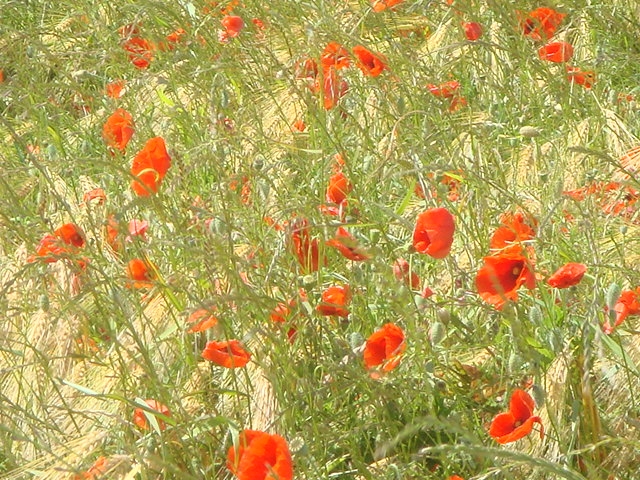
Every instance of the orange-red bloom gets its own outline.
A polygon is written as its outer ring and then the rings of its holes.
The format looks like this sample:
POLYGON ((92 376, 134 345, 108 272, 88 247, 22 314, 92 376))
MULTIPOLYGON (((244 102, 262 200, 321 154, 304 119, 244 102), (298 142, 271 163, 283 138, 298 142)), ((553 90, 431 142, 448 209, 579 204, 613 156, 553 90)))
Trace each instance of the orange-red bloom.
POLYGON ((613 332, 615 328, 621 324, 628 316, 640 314, 640 286, 635 289, 622 291, 614 307, 616 318, 614 325, 611 326, 608 319, 605 322, 603 326, 603 330, 605 334, 609 334, 613 332))
POLYGON ((575 83, 582 86, 587 89, 591 89, 596 80, 595 72, 591 71, 583 71, 578 67, 567 66, 567 78, 571 83, 575 83))
POLYGON ((540 416, 533 416, 533 411, 535 404, 531 396, 523 390, 518 389, 513 392, 510 401, 509 412, 498 414, 493 420, 489 432, 490 436, 494 438, 498 443, 503 444, 514 442, 526 436, 532 431, 534 422, 540 424, 540 435, 542 439, 544 435, 544 430, 540 416))
POLYGON ((127 266, 127 275, 129 279, 127 286, 138 289, 141 288, 149 288, 153 286, 154 274, 152 266, 142 259, 135 258, 135 259, 130 260, 127 266))
POLYGON ((526 217, 521 211, 514 214, 510 213, 503 214, 500 219, 501 225, 493 234, 490 240, 490 249, 494 251, 503 249, 509 247, 515 243, 520 243, 534 238, 537 224, 536 220, 532 217, 526 217))
POLYGON ((96 460, 92 466, 85 472, 81 474, 73 476, 73 480, 97 480, 103 476, 107 471, 107 458, 103 456, 99 456, 96 460))
POLYGON ((347 259, 354 261, 361 261, 368 260, 370 257, 363 249, 359 247, 357 240, 345 229, 342 227, 338 227, 335 237, 327 241, 326 245, 336 248, 347 259))
POLYGON ((378 54, 375 54, 363 46, 357 44, 352 50, 357 59, 357 65, 365 76, 378 77, 387 67, 385 59, 378 54))
POLYGON ((123 48, 128 52, 130 60, 134 66, 140 69, 147 69, 153 59, 153 50, 154 48, 152 44, 143 38, 136 36, 134 36, 124 41, 123 48))
MULTIPOLYGON (((335 66, 331 66, 323 70, 323 105, 326 110, 330 110, 336 106, 341 98, 347 93, 349 87, 345 79, 341 78, 335 66)), ((315 88, 319 91, 319 85, 315 88)))
POLYGON ((433 84, 427 84, 427 88, 434 96, 446 98, 451 98, 458 95, 458 92, 460 87, 460 83, 456 80, 452 80, 446 82, 439 85, 433 84))
MULTIPOLYGON (((134 410, 133 421, 135 425, 144 430, 149 429, 149 424, 146 415, 151 415, 153 414, 139 407, 134 410)), ((171 416, 171 413, 167 406, 153 399, 148 399, 144 401, 150 409, 167 417, 171 416)), ((161 430, 165 430, 166 424, 163 419, 157 418, 158 425, 161 430)))
POLYGON ((405 337, 403 330, 395 324, 387 323, 383 327, 376 331, 367 339, 364 351, 364 362, 368 370, 376 369, 385 372, 391 371, 398 366, 406 348, 405 337))
POLYGON ((162 137, 155 137, 147 141, 143 148, 135 157, 132 163, 131 169, 131 173, 136 179, 132 181, 131 186, 135 193, 140 196, 147 196, 158 191, 159 186, 167 172, 171 164, 171 159, 167 152, 165 142, 162 137))
POLYGON ((190 314, 187 320, 188 323, 193 324, 187 331, 189 333, 195 333, 204 331, 213 327, 218 324, 218 320, 216 316, 212 315, 210 309, 203 308, 199 308, 190 314))
POLYGON ((341 45, 336 42, 329 42, 325 48, 321 56, 321 64, 324 70, 326 70, 332 67, 337 70, 350 67, 350 60, 348 51, 341 45))
POLYGON ((319 242, 317 238, 311 239, 307 219, 298 219, 292 223, 291 243, 293 251, 297 258, 304 272, 313 272, 319 270, 320 254, 319 242))
POLYGON ((326 191, 326 201, 332 203, 341 204, 346 200, 347 196, 351 191, 353 187, 345 175, 342 171, 339 171, 329 178, 329 184, 326 191))
POLYGON ((380 12, 393 7, 403 2, 405 0, 371 0, 372 6, 374 12, 380 12))
POLYGON ((103 127, 103 138, 108 146, 119 150, 123 153, 134 132, 134 126, 133 119, 130 113, 124 109, 118 108, 107 120, 103 127))
POLYGON ((567 263, 558 269, 546 282, 551 286, 560 289, 566 288, 577 285, 582 279, 587 269, 586 265, 579 263, 567 263))
POLYGON ((455 223, 454 218, 449 211, 444 208, 433 208, 423 212, 418 216, 413 234, 413 246, 417 252, 429 255, 434 258, 444 258, 450 253, 455 227, 455 223))
POLYGON ((242 18, 238 16, 229 15, 224 17, 221 21, 223 27, 224 27, 228 37, 234 38, 238 36, 240 32, 244 27, 244 22, 242 18))
POLYGON ((541 47, 538 51, 540 59, 556 63, 561 63, 569 61, 573 55, 573 49, 572 45, 566 42, 552 42, 541 47))
POLYGON ((482 27, 479 23, 475 22, 466 22, 462 24, 466 38, 470 41, 475 41, 479 39, 482 35, 482 27))
POLYGON ((237 450, 233 445, 228 451, 227 458, 227 468, 240 480, 293 480, 293 468, 291 456, 286 440, 278 435, 252 430, 245 430, 239 434, 239 441, 237 450))
POLYGON ((116 99, 120 98, 124 95, 125 91, 126 83, 124 80, 117 80, 107 84, 105 90, 106 95, 111 98, 116 99))
POLYGON ((517 247, 484 258, 484 264, 476 274, 476 287, 483 300, 501 310, 507 301, 517 301, 518 297, 517 290, 523 285, 530 289, 535 288, 535 277, 528 259, 521 252, 517 247))
POLYGON ((406 260, 402 258, 398 258, 393 265, 393 272, 396 279, 400 280, 413 290, 417 290, 420 286, 420 279, 418 275, 413 271, 411 271, 410 264, 406 260))
POLYGON ((202 357, 220 366, 228 368, 239 368, 243 367, 250 361, 251 355, 243 346, 239 341, 235 340, 223 341, 219 342, 213 341, 207 343, 202 353, 202 357))
POLYGON ((351 299, 350 287, 347 285, 342 286, 331 286, 324 290, 321 297, 321 303, 317 305, 316 309, 321 315, 332 316, 347 317, 350 313, 347 307, 351 299))
POLYGON ((550 8, 544 7, 540 7, 528 14, 526 18, 523 19, 521 23, 523 34, 535 40, 546 40, 552 37, 566 15, 558 12, 550 8))
POLYGON ((53 263, 57 261, 59 255, 74 253, 75 249, 84 247, 85 243, 85 237, 84 233, 80 227, 73 223, 68 223, 63 225, 54 231, 53 235, 48 234, 43 237, 36 249, 36 254, 29 257, 27 262, 34 262, 37 257, 43 257, 46 263, 53 263))

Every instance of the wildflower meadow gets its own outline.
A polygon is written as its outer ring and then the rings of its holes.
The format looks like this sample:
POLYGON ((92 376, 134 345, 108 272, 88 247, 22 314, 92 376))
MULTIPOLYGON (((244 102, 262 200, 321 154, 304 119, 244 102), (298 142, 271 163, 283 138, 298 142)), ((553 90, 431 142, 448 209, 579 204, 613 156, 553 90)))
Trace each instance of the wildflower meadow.
POLYGON ((553 2, 454 0, 122 0, 2 0, 0 10, 0 480, 197 480, 326 480, 640 479, 640 115, 640 4, 635 0, 553 2))

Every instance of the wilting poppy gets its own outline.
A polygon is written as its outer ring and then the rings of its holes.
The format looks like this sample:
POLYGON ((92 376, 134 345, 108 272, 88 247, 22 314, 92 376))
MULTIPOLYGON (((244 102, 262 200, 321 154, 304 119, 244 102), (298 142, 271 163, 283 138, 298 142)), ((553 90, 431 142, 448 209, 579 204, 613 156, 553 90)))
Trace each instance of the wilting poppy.
POLYGON ((458 92, 460 87, 460 83, 456 80, 452 80, 446 82, 439 85, 433 84, 427 84, 427 87, 431 94, 438 97, 451 98, 458 95, 458 92))
POLYGON ((319 267, 320 257, 320 246, 317 238, 311 238, 310 236, 308 223, 306 219, 296 219, 292 224, 291 243, 292 249, 298 260, 301 266, 303 271, 307 273, 317 271, 319 267))
POLYGON ((187 333, 195 333, 204 331, 213 327, 217 325, 218 321, 217 317, 211 314, 211 309, 199 308, 192 312, 189 316, 187 320, 188 323, 193 324, 187 331, 187 333))
POLYGON ((240 32, 244 27, 244 22, 241 17, 229 15, 224 17, 221 21, 222 25, 225 29, 226 32, 229 37, 234 38, 238 36, 240 32))
POLYGON ((137 258, 130 260, 127 266, 127 275, 129 280, 126 286, 138 289, 141 288, 149 288, 153 286, 154 274, 152 266, 144 260, 137 258))
POLYGON ((466 22, 462 24, 462 25, 466 38, 470 41, 475 41, 479 39, 482 35, 482 27, 479 23, 475 22, 466 22))
POLYGON ((331 286, 324 290, 321 297, 321 302, 317 305, 316 309, 321 315, 332 316, 347 317, 350 313, 347 307, 351 299, 350 287, 347 285, 342 286, 331 286))
MULTIPOLYGON (((154 414, 139 407, 134 410, 133 421, 135 425, 144 430, 149 429, 149 424, 147 419, 147 415, 152 415, 154 414)), ((167 406, 153 399, 148 399, 144 401, 150 409, 167 417, 171 416, 171 413, 167 406)), ((166 430, 166 424, 163 419, 157 418, 157 422, 160 430, 166 430)))
POLYGON ((134 66, 140 69, 147 69, 153 59, 153 50, 154 48, 152 44, 146 40, 137 36, 126 39, 122 46, 128 52, 130 60, 134 66))
POLYGON ((124 109, 118 108, 107 120, 103 127, 103 138, 108 146, 124 152, 124 151, 134 132, 134 125, 132 115, 124 109))
POLYGON ((546 40, 552 37, 566 15, 558 12, 550 8, 544 7, 540 7, 530 12, 521 22, 523 34, 535 40, 546 40))
POLYGON ((541 47, 538 51, 540 59, 556 63, 561 63, 569 61, 573 55, 573 49, 572 45, 566 42, 552 42, 541 47))
POLYGON ((321 64, 324 70, 331 68, 333 68, 337 70, 350 67, 350 60, 348 51, 341 45, 336 42, 329 42, 321 54, 321 64))
POLYGON ((65 243, 79 248, 83 247, 85 244, 85 238, 84 233, 80 227, 73 223, 68 223, 63 225, 54 231, 54 235, 65 243))
POLYGON ((364 350, 364 362, 368 370, 376 369, 385 372, 391 371, 398 366, 406 348, 405 337, 403 330, 393 323, 387 323, 383 327, 376 331, 367 339, 364 350))
POLYGON ((518 297, 517 290, 523 285, 530 289, 535 288, 535 276, 531 269, 531 265, 526 257, 522 255, 521 251, 516 247, 495 255, 484 257, 484 264, 476 274, 476 287, 483 300, 501 310, 507 301, 517 301, 518 297))
POLYGON ((575 67, 567 66, 567 78, 571 83, 575 83, 582 86, 587 89, 590 89, 596 81, 596 74, 592 71, 582 71, 579 67, 575 67))
POLYGON ((83 198, 83 202, 86 204, 91 204, 96 199, 96 204, 101 205, 105 203, 107 197, 104 189, 100 188, 96 188, 88 191, 84 193, 83 198))
POLYGON ((535 405, 533 398, 524 390, 516 389, 511 396, 508 412, 499 414, 493 419, 489 432, 490 436, 494 438, 498 443, 503 444, 514 442, 526 436, 532 431, 534 422, 540 424, 540 435, 542 439, 544 435, 544 430, 540 416, 533 416, 533 412, 535 405))
POLYGON ((331 66, 323 71, 323 105, 326 110, 330 110, 336 106, 341 98, 347 93, 349 87, 347 81, 340 76, 335 66, 331 66))
POLYGON ((357 65, 365 76, 378 77, 387 67, 385 59, 378 54, 375 54, 363 46, 357 44, 352 50, 357 59, 357 65))
POLYGON ((413 245, 416 251, 438 259, 446 257, 450 253, 455 227, 455 222, 453 217, 449 211, 444 208, 432 208, 419 214, 416 223, 413 234, 413 245))
POLYGON ((228 368, 239 368, 243 367, 250 361, 251 355, 243 346, 239 341, 235 340, 223 341, 219 342, 215 341, 211 341, 207 343, 202 353, 202 357, 212 362, 217 365, 228 368))
POLYGON ((287 443, 281 436, 253 430, 245 430, 240 433, 237 450, 233 445, 227 452, 227 468, 240 480, 293 480, 293 468, 291 456, 287 443))
POLYGON ((73 223, 67 223, 55 230, 52 234, 48 234, 43 237, 36 249, 36 254, 31 256, 26 260, 30 263, 35 261, 37 257, 42 257, 46 263, 53 263, 58 260, 57 256, 65 254, 74 253, 74 248, 82 248, 85 244, 85 237, 84 233, 80 227, 73 223))
POLYGON ((567 263, 558 269, 546 282, 551 286, 560 289, 567 288, 578 284, 582 279, 587 269, 586 265, 579 263, 567 263))
POLYGON ((131 182, 131 186, 135 193, 140 196, 147 196, 158 191, 159 185, 166 174, 171 164, 171 159, 167 152, 165 142, 162 137, 154 137, 148 141, 140 152, 134 157, 131 168, 131 174, 137 178, 131 182))
POLYGON ((411 269, 409 262, 402 258, 398 258, 393 265, 393 272, 396 279, 400 280, 411 289, 416 290, 420 287, 420 279, 418 275, 413 271, 411 269))
POLYGON ((500 250, 511 246, 515 243, 520 243, 534 238, 537 225, 537 221, 531 216, 526 216, 521 212, 514 213, 506 213, 502 215, 500 220, 501 225, 493 234, 490 240, 490 250, 500 250))
POLYGON ((640 287, 633 290, 628 290, 622 291, 614 307, 616 318, 613 326, 611 326, 608 319, 604 322, 603 329, 604 333, 609 334, 613 332, 615 328, 621 324, 628 316, 640 314, 640 287))
POLYGON ((338 227, 335 237, 327 241, 326 245, 336 248, 345 258, 354 261, 361 261, 368 260, 370 257, 363 249, 359 247, 358 242, 347 230, 342 227, 338 227))
POLYGON ((107 84, 105 88, 105 92, 108 97, 115 99, 121 98, 125 92, 126 82, 123 80, 117 80, 107 84))
POLYGON ((372 6, 374 12, 380 12, 393 7, 403 2, 405 0, 371 0, 372 6))

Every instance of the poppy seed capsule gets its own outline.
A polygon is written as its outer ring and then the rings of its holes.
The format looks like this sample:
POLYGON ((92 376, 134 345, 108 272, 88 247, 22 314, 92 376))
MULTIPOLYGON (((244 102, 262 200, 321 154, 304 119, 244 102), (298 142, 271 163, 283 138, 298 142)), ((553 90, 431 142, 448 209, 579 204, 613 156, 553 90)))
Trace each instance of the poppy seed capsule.
POLYGON ((536 128, 531 126, 522 126, 519 131, 520 135, 527 138, 531 138, 536 137, 540 135, 540 131, 536 128))

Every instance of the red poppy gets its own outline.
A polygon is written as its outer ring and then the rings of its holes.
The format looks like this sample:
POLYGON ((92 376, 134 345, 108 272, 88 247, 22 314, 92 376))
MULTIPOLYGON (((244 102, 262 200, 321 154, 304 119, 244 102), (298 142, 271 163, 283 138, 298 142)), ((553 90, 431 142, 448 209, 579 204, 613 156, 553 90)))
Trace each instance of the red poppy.
POLYGON ((107 458, 103 456, 100 456, 89 469, 81 474, 72 476, 73 480, 98 480, 99 478, 103 478, 103 476, 107 471, 107 458))
MULTIPOLYGON (((154 415, 142 408, 137 407, 134 412, 133 421, 135 425, 144 430, 149 429, 149 424, 147 419, 147 415, 154 415)), ((167 417, 171 416, 171 413, 167 406, 153 399, 148 399, 144 401, 150 409, 158 413, 167 417)), ((157 422, 160 430, 166 430, 166 424, 163 419, 157 418, 157 422)))
POLYGON ((518 297, 517 290, 523 285, 530 289, 535 288, 535 277, 528 259, 522 255, 521 250, 516 247, 484 258, 484 264, 476 274, 476 285, 478 292, 484 301, 495 306, 500 311, 508 300, 517 301, 518 297))
POLYGON ((311 239, 307 219, 298 219, 292 223, 291 243, 293 251, 297 258, 304 272, 313 272, 318 270, 320 259, 319 242, 317 238, 311 239))
POLYGON ((367 339, 364 351, 364 360, 366 367, 370 370, 375 369, 384 372, 389 372, 398 366, 406 348, 405 337, 403 330, 395 324, 387 323, 383 327, 376 331, 367 339))
POLYGON ((347 284, 343 286, 331 286, 324 290, 321 297, 321 303, 317 305, 316 309, 321 315, 332 316, 347 317, 350 313, 348 308, 346 307, 349 303, 351 298, 350 288, 347 284))
POLYGON ((375 54, 363 46, 357 44, 352 50, 357 59, 357 65, 365 76, 378 77, 387 67, 385 59, 378 54, 375 54))
POLYGON ((617 326, 619 326, 628 316, 640 314, 640 286, 635 289, 622 291, 614 307, 616 318, 614 325, 611 326, 608 319, 605 322, 603 326, 603 330, 605 334, 611 334, 617 326))
POLYGON ((129 279, 127 283, 127 287, 137 288, 135 289, 144 288, 149 288, 153 286, 154 275, 153 266, 141 259, 136 258, 131 260, 130 260, 127 266, 127 275, 129 279))
POLYGON ((475 41, 479 39, 482 35, 482 27, 479 23, 475 22, 466 22, 462 24, 466 38, 470 41, 475 41))
POLYGON ((566 42, 552 42, 541 47, 538 51, 540 59, 556 63, 561 63, 569 61, 573 55, 573 49, 572 45, 566 42))
POLYGON ((342 227, 338 227, 335 237, 327 241, 326 245, 336 248, 347 259, 354 261, 364 261, 369 259, 370 257, 363 249, 359 247, 357 240, 345 229, 342 227))
POLYGON ((207 343, 202 353, 202 357, 212 362, 217 365, 228 368, 239 368, 243 367, 250 361, 251 355, 238 340, 232 340, 219 342, 215 341, 211 341, 207 343))
POLYGON ((454 79, 450 81, 446 82, 439 85, 431 84, 427 84, 428 90, 435 96, 445 98, 451 98, 458 95, 458 91, 460 87, 460 83, 454 79))
POLYGON ((587 269, 586 265, 579 263, 567 263, 558 269, 546 282, 551 286, 560 289, 566 288, 577 285, 582 279, 587 269))
POLYGON ((522 20, 521 25, 523 30, 523 34, 535 40, 546 40, 552 37, 566 15, 558 12, 550 8, 544 7, 540 7, 532 11, 522 20))
POLYGON ((349 87, 345 79, 341 78, 336 67, 331 66, 323 71, 323 105, 326 110, 330 110, 336 106, 341 98, 347 93, 349 87))
POLYGON ((125 91, 126 83, 124 80, 117 80, 107 84, 105 90, 106 95, 111 98, 116 99, 120 98, 124 95, 125 91))
POLYGON ((63 224, 63 225, 54 231, 54 235, 65 243, 79 248, 84 247, 85 243, 85 236, 83 231, 76 224, 72 223, 63 224))
POLYGON ((221 21, 222 25, 225 29, 225 31, 228 37, 234 38, 238 36, 240 32, 244 27, 244 22, 242 18, 238 16, 226 15, 221 21))
POLYGON ((372 6, 374 12, 380 12, 393 7, 403 2, 405 0, 371 0, 372 6))
POLYGON ((498 250, 509 247, 515 243, 520 243, 534 238, 537 225, 537 221, 531 216, 526 216, 521 212, 514 213, 506 213, 502 215, 500 220, 502 225, 494 232, 490 240, 490 250, 498 250))
POLYGON ((123 153, 135 130, 133 120, 131 114, 122 108, 118 108, 107 120, 103 127, 103 138, 109 147, 122 151, 123 153))
POLYGON ((140 69, 147 69, 153 59, 153 45, 145 39, 134 35, 133 37, 129 38, 123 43, 123 47, 129 54, 129 58, 134 66, 140 69))
POLYGON ((402 281, 413 290, 417 290, 420 286, 420 279, 418 275, 413 271, 411 271, 410 265, 404 258, 399 258, 394 262, 393 267, 393 271, 395 278, 402 281))
POLYGON ((48 234, 43 237, 37 247, 35 255, 28 256, 27 262, 31 263, 35 261, 37 257, 43 257, 45 263, 54 263, 58 261, 58 256, 65 254, 70 254, 74 253, 75 248, 82 248, 85 244, 85 239, 84 232, 75 223, 67 223, 55 230, 52 234, 48 234))
POLYGON ((596 74, 592 71, 582 71, 579 67, 575 67, 567 66, 567 78, 571 83, 575 83, 582 86, 587 89, 591 89, 596 80, 596 74))
POLYGON ((348 51, 343 46, 336 42, 329 42, 322 53, 321 58, 321 64, 324 70, 331 68, 337 70, 350 67, 350 60, 348 51))
POLYGON ((97 200, 96 204, 101 205, 105 203, 106 199, 106 194, 103 188, 96 188, 86 192, 83 196, 83 202, 86 204, 91 204, 92 201, 97 200))
POLYGON ((311 58, 307 58, 302 61, 297 61, 295 68, 295 78, 303 80, 307 87, 315 94, 319 92, 320 88, 318 81, 319 68, 315 59, 311 58))
POLYGON ((165 142, 162 137, 155 137, 147 141, 143 148, 135 157, 132 163, 131 170, 131 174, 137 178, 131 182, 131 186, 135 193, 140 196, 147 196, 158 191, 159 186, 167 172, 171 164, 171 159, 167 152, 165 142))
POLYGON ((352 186, 351 184, 343 172, 339 171, 329 178, 329 184, 326 191, 326 201, 331 203, 342 204, 346 200, 347 196, 352 190, 352 186))
POLYGON ((240 480, 293 480, 293 466, 290 452, 285 439, 278 435, 252 430, 245 430, 240 433, 237 450, 233 445, 227 452, 227 468, 240 480))
POLYGON ((535 404, 531 396, 523 390, 517 389, 513 393, 510 400, 509 411, 505 413, 498 414, 493 420, 489 432, 490 436, 494 438, 498 443, 503 444, 514 442, 526 436, 532 431, 534 422, 540 424, 540 437, 544 438, 544 430, 540 416, 533 416, 533 411, 535 404))
POLYGON ((449 211, 444 208, 433 208, 423 212, 418 216, 413 234, 413 245, 416 251, 438 259, 446 257, 450 253, 455 227, 455 223, 454 218, 449 211))
POLYGON ((187 320, 188 323, 193 324, 187 331, 187 333, 195 333, 204 331, 216 326, 218 323, 217 317, 211 314, 211 309, 199 308, 190 314, 187 320))
POLYGON ((465 479, 457 475, 453 475, 451 476, 450 476, 448 480, 463 480, 465 479))

